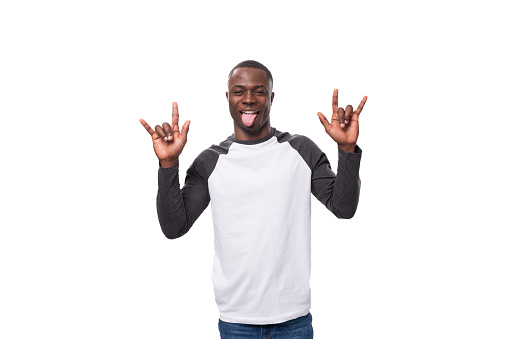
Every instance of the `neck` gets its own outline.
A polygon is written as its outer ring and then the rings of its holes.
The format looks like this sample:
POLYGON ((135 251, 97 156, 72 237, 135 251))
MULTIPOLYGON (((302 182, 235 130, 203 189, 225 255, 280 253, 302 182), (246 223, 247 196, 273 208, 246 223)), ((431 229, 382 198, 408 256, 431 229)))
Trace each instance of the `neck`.
POLYGON ((234 133, 233 135, 235 139, 244 141, 248 141, 255 140, 263 138, 267 136, 271 133, 271 128, 270 121, 266 121, 268 122, 260 129, 256 131, 252 131, 245 130, 240 127, 236 125, 234 125, 234 133))

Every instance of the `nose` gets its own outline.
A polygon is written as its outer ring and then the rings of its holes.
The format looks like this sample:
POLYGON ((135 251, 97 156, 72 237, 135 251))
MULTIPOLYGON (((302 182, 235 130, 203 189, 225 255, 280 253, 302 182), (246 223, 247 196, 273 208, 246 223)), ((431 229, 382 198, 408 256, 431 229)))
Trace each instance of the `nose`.
POLYGON ((250 104, 254 104, 256 101, 255 94, 250 91, 246 91, 245 95, 243 97, 243 103, 248 105, 250 104))

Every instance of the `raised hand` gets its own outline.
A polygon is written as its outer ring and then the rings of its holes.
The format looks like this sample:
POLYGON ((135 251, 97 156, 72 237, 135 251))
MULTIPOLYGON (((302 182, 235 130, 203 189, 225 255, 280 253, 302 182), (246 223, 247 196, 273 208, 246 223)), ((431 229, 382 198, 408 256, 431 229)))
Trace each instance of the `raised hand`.
POLYGON ((334 89, 332 100, 332 115, 330 124, 324 115, 320 112, 318 112, 319 119, 324 127, 327 134, 338 144, 338 148, 348 152, 354 152, 358 137, 359 131, 359 116, 367 100, 367 96, 364 96, 355 112, 351 105, 347 105, 345 110, 341 107, 338 108, 338 89, 334 89))
POLYGON ((173 102, 172 109, 172 122, 171 126, 166 122, 162 123, 162 127, 159 125, 155 126, 155 131, 148 125, 144 119, 139 120, 151 136, 152 138, 154 150, 160 161, 162 167, 170 167, 176 164, 179 156, 182 152, 187 140, 187 135, 189 130, 190 120, 186 121, 182 127, 181 132, 179 129, 179 117, 178 106, 176 102, 173 102))

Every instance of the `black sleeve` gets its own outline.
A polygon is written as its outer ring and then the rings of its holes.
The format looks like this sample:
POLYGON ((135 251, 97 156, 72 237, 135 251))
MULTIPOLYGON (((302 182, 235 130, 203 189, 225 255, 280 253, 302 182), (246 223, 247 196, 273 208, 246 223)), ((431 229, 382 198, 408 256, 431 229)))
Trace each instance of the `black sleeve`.
POLYGON ((187 233, 193 224, 206 208, 210 201, 206 173, 201 166, 201 161, 198 157, 187 172, 184 187, 180 190, 179 178, 178 174, 179 168, 179 163, 169 168, 159 168, 158 176, 157 211, 161 228, 165 236, 170 239, 174 239, 182 236, 187 233))
POLYGON ((281 141, 288 141, 292 147, 298 151, 311 170, 311 191, 315 197, 327 207, 336 217, 346 219, 352 218, 356 211, 359 199, 360 185, 359 170, 362 151, 357 145, 355 148, 355 153, 349 153, 338 149, 338 161, 337 176, 332 170, 326 155, 321 150, 311 139, 301 135, 291 135, 283 133, 278 136, 281 141))
POLYGON ((315 197, 327 207, 336 217, 341 218, 348 219, 353 217, 356 211, 358 203, 360 191, 360 183, 359 172, 362 150, 356 145, 354 154, 338 150, 338 162, 337 175, 332 171, 330 164, 325 154, 316 146, 315 153, 312 157, 312 165, 311 163, 312 175, 311 190, 315 197))

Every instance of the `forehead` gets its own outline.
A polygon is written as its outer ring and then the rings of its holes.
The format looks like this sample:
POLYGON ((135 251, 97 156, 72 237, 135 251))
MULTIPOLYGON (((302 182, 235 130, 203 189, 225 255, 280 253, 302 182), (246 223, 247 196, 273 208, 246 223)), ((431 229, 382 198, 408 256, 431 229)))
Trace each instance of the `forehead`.
POLYGON ((272 87, 271 86, 270 81, 267 74, 264 70, 255 68, 247 67, 243 67, 241 68, 237 68, 233 73, 228 82, 228 87, 230 88, 234 86, 245 86, 243 87, 252 86, 257 86, 262 85, 268 88, 272 87))

